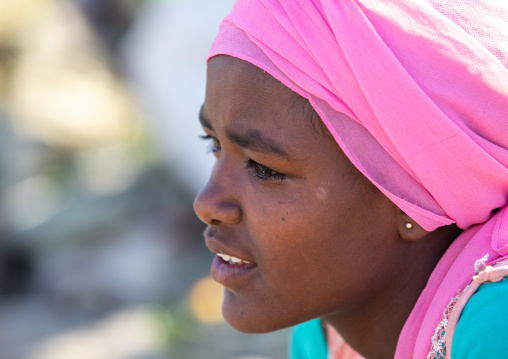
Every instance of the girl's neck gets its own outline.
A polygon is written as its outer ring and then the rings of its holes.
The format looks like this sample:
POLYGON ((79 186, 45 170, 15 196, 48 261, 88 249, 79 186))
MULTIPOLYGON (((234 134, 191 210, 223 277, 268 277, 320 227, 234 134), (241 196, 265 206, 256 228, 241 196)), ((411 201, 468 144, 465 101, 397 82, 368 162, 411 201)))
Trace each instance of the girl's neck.
POLYGON ((394 357, 399 336, 405 323, 439 260, 459 232, 455 230, 437 230, 430 233, 422 240, 408 244, 407 250, 400 260, 397 272, 391 283, 387 283, 375 298, 370 298, 362 303, 357 303, 346 311, 322 318, 337 330, 347 343, 367 359, 390 359, 394 357))

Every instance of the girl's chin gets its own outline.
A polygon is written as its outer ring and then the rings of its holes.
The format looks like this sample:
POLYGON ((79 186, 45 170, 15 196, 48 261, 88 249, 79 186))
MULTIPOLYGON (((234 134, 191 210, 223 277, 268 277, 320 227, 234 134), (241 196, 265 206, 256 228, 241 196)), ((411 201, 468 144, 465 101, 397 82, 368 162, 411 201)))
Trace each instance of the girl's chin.
POLYGON ((297 320, 289 320, 280 316, 280 311, 270 311, 270 306, 265 303, 256 303, 257 305, 250 303, 242 303, 242 301, 226 290, 224 296, 222 310, 224 320, 234 329, 241 332, 251 334, 260 334, 267 333, 287 328, 302 322, 297 320))
POLYGON ((236 330, 245 333, 254 334, 271 332, 275 330, 268 324, 269 320, 263 315, 257 315, 253 314, 253 308, 247 305, 242 305, 239 303, 231 303, 235 300, 228 300, 224 298, 222 309, 223 316, 226 323, 236 330))
POLYGON ((263 321, 264 318, 249 319, 245 318, 234 318, 228 317, 224 314, 224 318, 227 324, 237 331, 248 334, 261 334, 268 333, 287 328, 288 326, 282 326, 272 325, 271 323, 267 323, 263 321))

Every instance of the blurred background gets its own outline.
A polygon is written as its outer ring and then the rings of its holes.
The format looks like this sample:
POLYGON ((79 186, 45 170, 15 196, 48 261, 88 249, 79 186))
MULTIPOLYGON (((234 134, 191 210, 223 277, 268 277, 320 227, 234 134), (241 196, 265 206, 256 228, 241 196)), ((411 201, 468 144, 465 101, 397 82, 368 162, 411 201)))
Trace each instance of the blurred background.
POLYGON ((213 161, 199 137, 201 131, 196 117, 204 95, 206 55, 221 20, 232 6, 231 0, 1 0, 0 9, 0 359, 215 359, 282 359, 286 357, 287 330, 265 335, 248 335, 237 333, 223 322, 220 314, 221 288, 207 277, 212 256, 205 248, 202 238, 203 227, 192 211, 192 198, 206 181, 213 161))

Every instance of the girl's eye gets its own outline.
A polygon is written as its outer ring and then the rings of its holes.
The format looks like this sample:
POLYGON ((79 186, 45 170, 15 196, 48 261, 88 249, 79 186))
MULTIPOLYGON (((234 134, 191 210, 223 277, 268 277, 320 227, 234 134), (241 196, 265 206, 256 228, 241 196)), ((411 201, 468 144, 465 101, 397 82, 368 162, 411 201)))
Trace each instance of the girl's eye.
POLYGON ((211 141, 211 146, 210 144, 209 150, 214 153, 219 152, 221 148, 221 145, 219 141, 214 137, 210 135, 200 135, 201 139, 208 141, 211 141))
MULTIPOLYGON (((247 160, 247 168, 251 173, 253 178, 258 180, 267 181, 281 181, 287 178, 287 176, 283 174, 273 170, 263 165, 258 163, 251 159, 247 160)), ((201 135, 200 138, 207 141, 211 141, 209 148, 210 152, 217 153, 221 151, 221 145, 220 141, 216 138, 212 136, 207 134, 208 135, 201 135)))
POLYGON ((287 178, 287 176, 281 173, 275 171, 250 159, 247 163, 247 168, 252 174, 253 178, 260 180, 267 181, 281 181, 287 178))

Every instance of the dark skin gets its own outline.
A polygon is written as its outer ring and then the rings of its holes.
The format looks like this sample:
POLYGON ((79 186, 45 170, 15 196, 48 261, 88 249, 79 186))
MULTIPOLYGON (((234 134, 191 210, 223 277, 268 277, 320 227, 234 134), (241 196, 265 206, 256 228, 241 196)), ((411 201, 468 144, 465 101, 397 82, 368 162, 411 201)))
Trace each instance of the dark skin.
MULTIPOLYGON (((223 315, 229 324, 240 331, 254 333, 273 331, 319 317, 336 328, 348 343, 366 358, 393 358, 399 334, 438 260, 459 232, 452 227, 426 232, 375 188, 350 162, 325 128, 316 124, 316 114, 306 101, 265 72, 246 62, 227 56, 216 56, 209 61, 206 96, 200 118, 217 160, 209 181, 197 197, 195 203, 196 214, 208 225, 205 235, 206 244, 213 252, 242 259, 245 271, 236 272, 227 279, 211 270, 217 281, 227 281, 223 305, 223 315)), ((231 268, 235 265, 215 260, 223 267, 231 268)))

